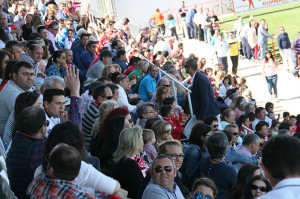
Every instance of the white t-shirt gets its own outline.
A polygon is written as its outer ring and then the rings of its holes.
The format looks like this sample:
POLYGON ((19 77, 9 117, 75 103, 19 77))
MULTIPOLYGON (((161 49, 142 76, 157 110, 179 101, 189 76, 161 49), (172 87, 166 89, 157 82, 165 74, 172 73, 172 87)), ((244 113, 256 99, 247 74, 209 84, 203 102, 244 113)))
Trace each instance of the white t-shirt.
MULTIPOLYGON (((85 191, 90 194, 93 195, 95 194, 95 191, 102 192, 103 192, 109 195, 113 193, 115 189, 116 185, 116 181, 114 179, 103 174, 97 170, 91 165, 83 161, 81 161, 81 165, 79 173, 77 177, 75 178, 74 183, 76 184, 85 191)), ((34 178, 38 175, 42 173, 42 166, 39 166, 36 170, 34 174, 34 178)))

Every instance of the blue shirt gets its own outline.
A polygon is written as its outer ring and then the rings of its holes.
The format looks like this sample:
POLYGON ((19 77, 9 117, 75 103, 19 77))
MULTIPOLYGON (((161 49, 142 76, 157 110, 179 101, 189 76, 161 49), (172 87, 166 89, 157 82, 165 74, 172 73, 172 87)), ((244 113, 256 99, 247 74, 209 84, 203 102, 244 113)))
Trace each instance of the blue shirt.
POLYGON ((57 76, 63 78, 65 77, 65 70, 63 66, 60 67, 60 71, 57 66, 54 63, 48 67, 45 71, 45 75, 48 77, 53 76, 57 76))
POLYGON ((122 61, 118 59, 116 59, 113 63, 113 64, 117 64, 121 67, 122 71, 122 73, 124 73, 128 66, 122 61))
POLYGON ((188 11, 186 19, 186 23, 193 23, 193 19, 195 14, 196 14, 196 10, 195 9, 191 9, 193 10, 188 11))
POLYGON ((150 98, 147 93, 149 92, 154 93, 156 89, 156 82, 155 78, 153 78, 149 73, 141 82, 138 90, 138 94, 140 97, 140 99, 145 100, 150 100, 150 98))
POLYGON ((285 49, 289 49, 291 46, 291 44, 287 33, 281 34, 283 33, 280 33, 277 38, 278 46, 279 49, 281 50, 285 49))
POLYGON ((73 60, 74 64, 78 66, 79 61, 80 57, 80 56, 85 50, 81 43, 75 46, 71 49, 73 52, 73 60))
POLYGON ((235 164, 239 163, 243 163, 244 164, 248 163, 256 165, 258 164, 258 160, 257 155, 250 157, 249 157, 242 155, 235 151, 236 150, 232 147, 228 147, 227 150, 225 157, 227 160, 233 164, 234 164, 235 169, 237 170, 237 168, 235 164))
POLYGON ((268 43, 267 42, 268 38, 272 37, 273 36, 269 34, 263 26, 260 26, 258 29, 258 44, 268 43))
POLYGON ((94 59, 94 57, 92 53, 91 53, 87 50, 85 50, 80 56, 78 67, 80 71, 83 75, 86 75, 88 69, 90 65, 94 59))

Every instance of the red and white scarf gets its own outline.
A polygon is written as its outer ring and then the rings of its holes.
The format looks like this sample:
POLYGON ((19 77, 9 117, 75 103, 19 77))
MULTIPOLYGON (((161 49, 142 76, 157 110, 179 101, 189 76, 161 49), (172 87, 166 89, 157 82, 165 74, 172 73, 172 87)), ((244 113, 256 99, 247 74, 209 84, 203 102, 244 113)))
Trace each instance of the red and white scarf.
POLYGON ((133 156, 129 157, 131 159, 135 161, 139 166, 141 172, 144 178, 145 178, 146 174, 146 170, 147 171, 149 167, 140 155, 138 155, 134 154, 133 156))

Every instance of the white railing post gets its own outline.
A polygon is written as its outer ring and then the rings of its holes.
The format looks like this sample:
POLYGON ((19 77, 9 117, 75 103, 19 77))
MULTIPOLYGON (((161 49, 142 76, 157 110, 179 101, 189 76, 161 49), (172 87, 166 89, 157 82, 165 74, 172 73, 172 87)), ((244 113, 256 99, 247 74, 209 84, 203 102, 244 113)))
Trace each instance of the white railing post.
POLYGON ((191 118, 194 114, 193 115, 193 110, 192 105, 191 98, 190 94, 192 93, 188 92, 187 94, 189 107, 190 111, 190 114, 191 118))
POLYGON ((175 88, 174 80, 171 80, 172 88, 174 96, 175 99, 178 104, 176 89, 175 88))

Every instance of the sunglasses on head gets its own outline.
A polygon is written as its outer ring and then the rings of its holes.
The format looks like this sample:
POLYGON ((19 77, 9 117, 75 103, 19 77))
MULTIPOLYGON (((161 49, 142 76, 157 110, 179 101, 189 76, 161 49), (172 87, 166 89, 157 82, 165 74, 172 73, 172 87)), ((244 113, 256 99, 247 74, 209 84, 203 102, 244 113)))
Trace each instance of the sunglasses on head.
POLYGON ((213 196, 209 195, 204 195, 204 194, 200 192, 196 192, 194 195, 194 196, 196 199, 200 199, 204 196, 205 199, 213 199, 213 196))
POLYGON ((251 189, 254 190, 260 189, 261 192, 266 192, 267 190, 267 188, 262 186, 253 185, 252 184, 251 189))
POLYGON ((159 173, 163 171, 163 169, 167 172, 171 172, 173 170, 172 166, 167 166, 163 167, 159 165, 157 166, 156 166, 154 170, 155 170, 156 173, 159 173))

